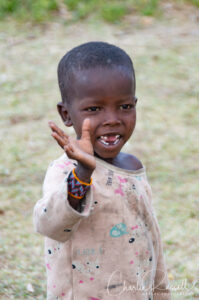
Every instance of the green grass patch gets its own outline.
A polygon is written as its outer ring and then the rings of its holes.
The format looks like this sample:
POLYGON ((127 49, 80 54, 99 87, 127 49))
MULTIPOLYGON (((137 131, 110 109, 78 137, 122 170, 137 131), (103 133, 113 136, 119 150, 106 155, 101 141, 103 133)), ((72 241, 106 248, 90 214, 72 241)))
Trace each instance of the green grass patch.
POLYGON ((57 11, 58 9, 58 5, 56 0, 29 0, 25 1, 21 0, 0 0, 0 17, 3 18, 9 15, 13 16, 18 19, 23 19, 26 21, 30 19, 35 20, 33 21, 38 22, 45 21, 50 18, 52 12, 57 11))
POLYGON ((105 20, 112 23, 116 22, 121 20, 123 16, 127 13, 127 7, 120 3, 122 2, 118 3, 117 2, 115 3, 108 3, 103 5, 101 9, 101 15, 103 18, 105 20))
MULTIPOLYGON (((161 0, 125 0, 121 1, 117 0, 46 0, 26 0, 28 1, 20 0, 0 0, 0 19, 10 16, 22 21, 30 21, 36 23, 44 23, 57 17, 61 19, 64 17, 61 11, 66 13, 65 21, 69 22, 84 19, 93 14, 96 18, 104 20, 111 23, 117 23, 121 21, 125 15, 133 13, 148 16, 155 16, 160 14, 162 6, 161 0)), ((174 0, 170 3, 177 3, 179 6, 185 3, 188 3, 197 7, 199 6, 199 0, 174 0)))
POLYGON ((95 14, 97 17, 109 22, 114 23, 120 21, 125 15, 130 13, 134 11, 143 15, 155 15, 159 7, 159 0, 131 0, 117 1, 107 0, 109 1, 101 0, 65 0, 61 2, 57 0, 29 0, 25 1, 21 0, 0 0, 0 18, 2 19, 8 16, 11 16, 18 19, 18 20, 31 21, 38 23, 48 21, 54 17, 59 15, 60 9, 64 7, 65 11, 69 10, 72 14, 70 20, 76 21, 80 19, 83 19, 92 14, 95 14))

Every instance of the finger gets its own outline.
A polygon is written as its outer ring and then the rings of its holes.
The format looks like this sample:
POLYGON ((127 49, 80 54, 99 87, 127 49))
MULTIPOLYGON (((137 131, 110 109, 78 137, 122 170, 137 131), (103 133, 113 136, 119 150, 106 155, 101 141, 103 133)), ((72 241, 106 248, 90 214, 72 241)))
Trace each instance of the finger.
POLYGON ((70 152, 74 152, 73 146, 69 144, 65 145, 64 148, 65 152, 66 150, 70 152))
POLYGON ((53 133, 57 133, 61 138, 63 138, 64 141, 62 142, 67 143, 68 141, 68 137, 55 123, 51 121, 50 123, 49 121, 49 125, 51 129, 53 132, 53 133))
POLYGON ((81 139, 84 139, 91 140, 90 125, 90 119, 86 118, 83 122, 82 127, 82 132, 81 139))
POLYGON ((52 121, 49 121, 48 124, 51 129, 54 130, 55 127, 59 127, 52 121))
POLYGON ((52 134, 52 136, 58 143, 62 148, 66 145, 66 143, 63 138, 59 136, 56 132, 52 132, 51 136, 52 134))
POLYGON ((61 137, 65 137, 68 138, 68 135, 53 122, 51 121, 48 122, 50 129, 51 127, 51 130, 55 132, 61 136, 61 137))
POLYGON ((73 151, 73 150, 69 144, 64 146, 64 150, 69 158, 74 159, 76 159, 75 155, 73 151))
POLYGON ((63 136, 64 133, 55 123, 51 121, 50 123, 49 121, 49 125, 51 129, 51 130, 56 132, 61 136, 63 136))

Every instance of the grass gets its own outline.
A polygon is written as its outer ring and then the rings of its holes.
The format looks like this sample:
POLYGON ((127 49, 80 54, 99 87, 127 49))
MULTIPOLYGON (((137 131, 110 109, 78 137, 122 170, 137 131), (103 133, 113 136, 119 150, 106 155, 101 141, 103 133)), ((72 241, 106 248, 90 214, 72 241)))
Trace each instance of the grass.
MULTIPOLYGON (((132 13, 147 16, 159 16, 162 12, 162 5, 167 4, 167 1, 153 0, 125 0, 121 1, 117 0, 29 0, 25 1, 21 0, 0 0, 0 19, 4 19, 10 16, 13 17, 19 21, 30 21, 34 24, 41 23, 45 23, 58 17, 68 23, 87 18, 94 15, 97 18, 110 23, 116 23, 120 22, 125 18, 123 17, 132 13)), ((170 4, 177 4, 180 8, 182 4, 187 3, 197 7, 199 7, 199 0, 174 0, 168 3, 170 4)))
POLYGON ((122 1, 116 0, 112 1, 99 0, 101 1, 93 0, 62 0, 64 1, 56 0, 29 0, 24 2, 23 0, 11 0, 7 1, 3 0, 0 0, 0 18, 4 18, 7 16, 12 16, 20 20, 31 20, 34 22, 45 22, 51 19, 56 15, 62 18, 64 15, 68 22, 68 15, 70 20, 76 20, 85 18, 94 13, 100 18, 108 22, 114 23, 120 21, 124 15, 132 12, 133 9, 140 13, 146 15, 155 15, 159 7, 159 0, 126 0, 122 1))
POLYGON ((33 0, 29 0, 25 1, 21 0, 0 0, 0 19, 5 19, 11 16, 21 22, 25 22, 30 21, 34 24, 43 24, 56 18, 60 19, 68 24, 93 16, 98 19, 104 20, 109 23, 118 23, 122 21, 126 15, 131 15, 132 13, 147 16, 155 16, 157 17, 162 15, 162 6, 167 5, 177 5, 181 9, 182 4, 186 3, 199 8, 199 0, 174 0, 168 3, 168 1, 152 0, 125 0, 121 1, 117 0, 33 0))
MULTIPOLYGON (((198 112, 199 106, 198 69, 197 62, 199 58, 198 49, 197 23, 192 18, 192 22, 182 18, 182 11, 179 15, 175 15, 175 20, 152 21, 149 25, 144 18, 140 18, 132 29, 132 22, 116 27, 90 21, 65 27, 59 23, 53 23, 46 27, 32 27, 28 25, 23 27, 13 21, 0 23, 1 55, 0 94, 1 104, 0 119, 1 130, 0 135, 1 146, 0 151, 0 196, 1 200, 0 209, 1 242, 0 253, 0 299, 45 299, 45 273, 43 259, 43 238, 33 232, 32 213, 35 202, 41 197, 41 188, 46 169, 50 161, 59 156, 62 152, 51 138, 47 123, 51 119, 64 128, 56 110, 56 104, 60 99, 56 80, 56 69, 58 61, 67 50, 76 45, 89 40, 104 40, 118 45, 125 49, 133 58, 137 76, 138 118, 136 131, 131 141, 127 145, 125 150, 138 156, 147 168, 148 177, 153 190, 153 200, 162 235, 165 256, 171 285, 175 286, 183 280, 187 280, 189 287, 198 277, 198 209, 199 205, 198 184, 199 169, 198 160, 198 112)), ((199 290, 198 285, 191 292, 182 295, 174 291, 172 299, 198 299, 199 290)))

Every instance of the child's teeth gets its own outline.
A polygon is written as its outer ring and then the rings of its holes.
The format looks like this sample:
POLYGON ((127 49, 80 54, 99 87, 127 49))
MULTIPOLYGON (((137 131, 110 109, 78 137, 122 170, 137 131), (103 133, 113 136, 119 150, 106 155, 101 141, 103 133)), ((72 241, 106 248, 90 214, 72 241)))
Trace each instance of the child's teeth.
POLYGON ((103 140, 107 140, 108 138, 108 136, 101 136, 99 137, 103 140))
POLYGON ((113 135, 111 139, 110 137, 105 135, 106 136, 100 136, 100 138, 101 142, 105 145, 112 145, 110 144, 114 145, 118 143, 120 138, 120 135, 115 135, 115 136, 114 140, 115 139, 113 142, 113 137, 114 137, 113 135))
POLYGON ((101 138, 101 142, 106 145, 108 145, 110 144, 106 142, 102 139, 101 138))
MULTIPOLYGON (((108 136, 100 136, 101 139, 106 140, 108 139, 108 136)), ((120 136, 121 135, 119 135, 114 136, 116 137, 117 140, 120 136)))

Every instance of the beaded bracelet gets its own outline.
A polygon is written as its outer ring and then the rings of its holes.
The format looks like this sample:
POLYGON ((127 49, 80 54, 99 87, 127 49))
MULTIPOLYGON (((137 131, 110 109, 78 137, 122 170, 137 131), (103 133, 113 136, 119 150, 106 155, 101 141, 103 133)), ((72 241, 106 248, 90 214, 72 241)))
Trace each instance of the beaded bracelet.
POLYGON ((92 183, 92 177, 90 183, 87 183, 80 180, 75 173, 75 169, 73 169, 70 173, 68 177, 68 194, 75 198, 80 199, 84 198, 85 195, 87 191, 92 183))

